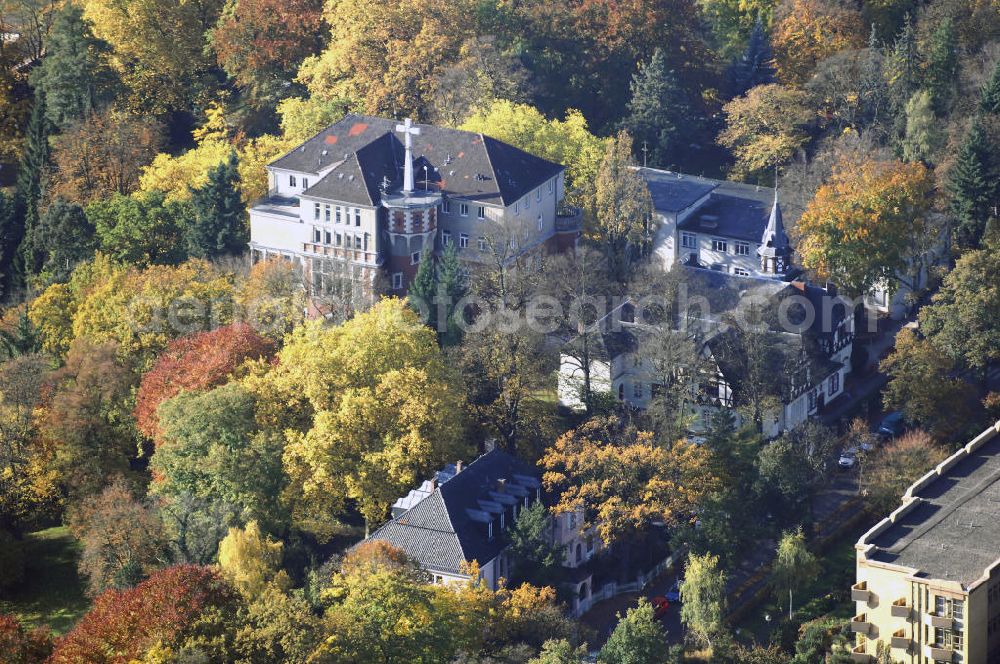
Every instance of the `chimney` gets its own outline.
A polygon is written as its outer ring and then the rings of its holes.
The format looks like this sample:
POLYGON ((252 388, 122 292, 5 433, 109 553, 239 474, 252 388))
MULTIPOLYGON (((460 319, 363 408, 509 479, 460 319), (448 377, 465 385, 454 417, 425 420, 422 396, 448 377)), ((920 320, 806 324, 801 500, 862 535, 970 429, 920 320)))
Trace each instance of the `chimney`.
POLYGON ((435 476, 430 479, 431 491, 435 491, 438 487, 438 480, 436 476, 435 476))
POLYGON ((461 460, 457 460, 455 464, 456 474, 461 472, 463 469, 463 463, 461 460))

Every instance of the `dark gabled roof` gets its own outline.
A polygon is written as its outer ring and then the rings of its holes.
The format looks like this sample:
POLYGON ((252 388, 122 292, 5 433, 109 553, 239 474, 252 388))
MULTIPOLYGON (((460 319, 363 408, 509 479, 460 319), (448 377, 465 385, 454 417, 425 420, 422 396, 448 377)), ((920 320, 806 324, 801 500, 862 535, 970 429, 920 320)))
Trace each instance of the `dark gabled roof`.
MULTIPOLYGON (((482 134, 418 124, 421 133, 413 137, 414 173, 417 189, 429 187, 454 196, 495 204, 510 205, 560 172, 563 167, 482 134), (424 165, 428 167, 425 182, 424 165)), ((316 174, 333 168, 304 195, 369 205, 380 203, 382 178, 389 178, 390 189, 398 189, 402 183, 404 148, 395 130, 396 120, 350 114, 271 163, 271 167, 316 174)))
MULTIPOLYGON (((534 467, 500 450, 494 450, 481 456, 462 470, 444 481, 428 496, 378 529, 370 538, 386 541, 406 552, 408 556, 426 568, 443 572, 458 574, 464 561, 484 564, 495 558, 508 544, 508 539, 499 526, 499 517, 494 521, 494 538, 490 541, 483 508, 483 502, 496 504, 498 500, 498 480, 506 480, 506 494, 521 499, 527 488, 534 489, 540 486, 540 475, 534 467)), ((437 474, 442 479, 448 475, 437 474)))
POLYGON ((707 201, 700 207, 678 224, 678 228, 706 234, 760 243, 768 223, 769 211, 765 205, 757 200, 716 193, 712 193, 707 201))
POLYGON ((709 193, 719 187, 719 182, 713 180, 661 170, 646 168, 638 168, 639 172, 646 182, 650 192, 655 210, 668 213, 677 213, 689 207, 709 193))

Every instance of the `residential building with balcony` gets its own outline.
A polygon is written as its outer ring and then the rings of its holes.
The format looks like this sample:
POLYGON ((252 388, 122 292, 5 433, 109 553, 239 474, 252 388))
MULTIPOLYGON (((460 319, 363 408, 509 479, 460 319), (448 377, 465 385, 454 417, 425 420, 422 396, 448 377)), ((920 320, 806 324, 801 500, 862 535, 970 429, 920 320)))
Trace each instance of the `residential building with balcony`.
POLYGON ((880 663, 887 654, 888 661, 915 664, 946 662, 969 664, 1000 664, 1000 421, 923 476, 905 492, 901 506, 866 533, 856 545, 857 559, 856 582, 851 591, 858 611, 850 626, 857 638, 851 657, 858 663, 880 663))
POLYGON ((574 246, 580 231, 580 216, 564 209, 564 167, 479 133, 350 114, 268 165, 269 194, 249 207, 251 259, 255 262, 278 257, 300 265, 309 293, 317 297, 348 280, 370 291, 404 296, 421 262, 434 256, 446 245, 455 244, 460 258, 472 265, 486 260, 490 247, 501 241, 508 256, 540 249, 559 250, 574 246))

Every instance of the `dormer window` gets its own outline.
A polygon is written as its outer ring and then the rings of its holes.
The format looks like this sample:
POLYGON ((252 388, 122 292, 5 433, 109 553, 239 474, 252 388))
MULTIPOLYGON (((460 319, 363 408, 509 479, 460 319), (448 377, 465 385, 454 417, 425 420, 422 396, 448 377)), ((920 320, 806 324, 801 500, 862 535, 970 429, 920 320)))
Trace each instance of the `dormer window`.
POLYGON ((488 541, 492 541, 494 537, 493 530, 493 521, 491 520, 488 524, 488 541))
POLYGON ((289 186, 295 188, 293 187, 297 187, 297 180, 295 175, 289 175, 289 186))

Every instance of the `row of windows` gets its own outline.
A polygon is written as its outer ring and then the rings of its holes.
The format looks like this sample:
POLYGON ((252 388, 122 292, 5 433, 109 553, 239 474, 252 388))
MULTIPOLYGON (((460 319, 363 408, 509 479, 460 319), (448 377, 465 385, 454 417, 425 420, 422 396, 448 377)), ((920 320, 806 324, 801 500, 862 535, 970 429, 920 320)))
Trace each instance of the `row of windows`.
MULTIPOLYGON (((322 215, 322 220, 328 223, 332 221, 337 224, 343 223, 351 225, 351 209, 346 207, 342 210, 341 206, 333 206, 316 202, 314 205, 314 220, 320 220, 322 215)), ((354 226, 361 226, 361 209, 354 207, 354 226)))
MULTIPOLYGON (((297 176, 293 175, 289 175, 289 186, 294 188, 297 187, 297 176)), ((302 189, 309 189, 309 183, 308 178, 302 178, 302 189)))
POLYGON ((313 227, 313 242, 316 244, 322 244, 336 246, 338 247, 343 246, 349 248, 368 250, 370 237, 370 233, 358 234, 334 232, 328 230, 313 227))
MULTIPOLYGON (((520 201, 515 202, 514 207, 514 214, 519 215, 522 207, 526 210, 530 209, 531 201, 531 195, 529 194, 520 201)), ((540 202, 542 197, 541 188, 537 188, 535 192, 535 198, 536 202, 540 202)), ((547 184, 547 191, 550 196, 554 190, 553 182, 551 179, 547 184)))
MULTIPOLYGON (((470 207, 468 203, 461 202, 458 207, 460 216, 465 217, 469 216, 470 207)), ((477 206, 476 218, 480 220, 485 220, 486 216, 486 210, 485 206, 477 206)), ((446 200, 442 202, 442 213, 451 213, 451 201, 446 200)))
MULTIPOLYGON (((681 247, 688 249, 698 249, 698 240, 697 235, 691 233, 681 232, 681 247)), ((733 254, 740 256, 750 256, 750 243, 743 241, 733 241, 733 254)), ((712 250, 723 253, 729 253, 729 240, 720 238, 712 238, 712 250)))
MULTIPOLYGON (((459 236, 459 240, 458 247, 464 249, 469 247, 469 235, 465 233, 461 233, 459 236)), ((451 231, 446 230, 442 232, 443 244, 447 246, 451 245, 452 241, 451 231)), ((479 251, 485 251, 485 239, 481 237, 479 239, 479 251)))
MULTIPOLYGON (((750 272, 745 268, 737 266, 732 266, 732 274, 737 276, 748 277, 750 276, 750 272)), ((727 265, 717 263, 710 266, 711 269, 718 272, 729 273, 729 269, 727 265)))

